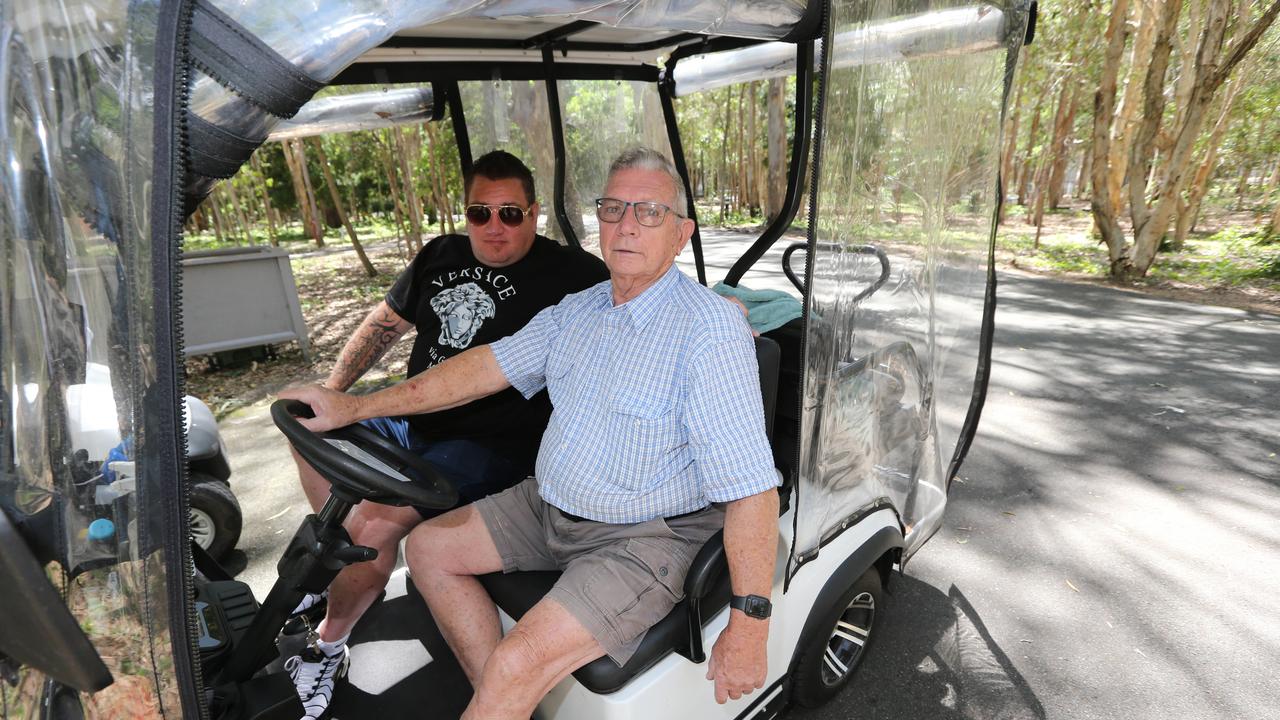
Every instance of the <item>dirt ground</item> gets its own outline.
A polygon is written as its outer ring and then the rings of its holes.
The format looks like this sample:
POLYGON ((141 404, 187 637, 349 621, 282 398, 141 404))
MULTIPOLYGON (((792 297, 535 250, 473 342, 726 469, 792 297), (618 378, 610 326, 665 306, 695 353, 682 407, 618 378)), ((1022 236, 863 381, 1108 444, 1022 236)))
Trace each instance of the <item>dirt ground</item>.
MULTIPOLYGON (((305 359, 296 342, 271 347, 269 357, 220 364, 210 356, 191 358, 186 363, 186 393, 203 399, 220 419, 238 408, 255 403, 289 385, 324 381, 342 347, 364 317, 382 298, 406 263, 403 248, 392 242, 378 242, 365 247, 380 275, 372 278, 365 276, 349 246, 292 254, 291 264, 305 321, 310 333, 311 358, 305 359)), ((404 373, 412 342, 411 331, 358 383, 357 388, 370 388, 396 380, 404 373)))
MULTIPOLYGON (((403 248, 391 240, 370 244, 367 249, 380 274, 372 279, 363 274, 349 246, 293 253, 291 262, 311 342, 311 356, 306 360, 295 343, 275 346, 267 357, 220 363, 209 357, 192 358, 186 364, 188 393, 203 399, 220 419, 239 408, 259 401, 292 384, 323 381, 341 348, 367 312, 378 303, 406 263, 403 248)), ((1044 272, 1027 266, 1025 252, 1016 249, 1000 248, 997 262, 1003 271, 1046 275, 1091 285, 1106 285, 1153 296, 1280 315, 1280 293, 1256 287, 1209 287, 1183 283, 1148 281, 1125 286, 1085 273, 1044 272)), ((356 386, 366 391, 402 378, 412 342, 411 332, 356 386)), ((1091 222, 1087 213, 1046 214, 1044 234, 1088 233, 1091 222)), ((1206 236, 1228 225, 1251 225, 1254 220, 1252 213, 1222 213, 1209 219, 1196 235, 1206 236)), ((1034 228, 1024 224, 1021 216, 1011 213, 1000 233, 1016 235, 1034 234, 1034 228)))

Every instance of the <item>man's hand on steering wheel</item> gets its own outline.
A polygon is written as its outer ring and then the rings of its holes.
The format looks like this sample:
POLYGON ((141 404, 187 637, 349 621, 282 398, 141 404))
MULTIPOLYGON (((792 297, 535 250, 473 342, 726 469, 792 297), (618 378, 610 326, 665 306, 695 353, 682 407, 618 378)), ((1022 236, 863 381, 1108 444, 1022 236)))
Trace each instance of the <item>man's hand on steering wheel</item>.
POLYGON ((329 389, 320 385, 308 385, 284 390, 279 393, 279 399, 298 400, 310 406, 314 414, 313 418, 298 418, 299 423, 305 428, 313 432, 322 432, 350 425, 359 419, 360 397, 329 389))

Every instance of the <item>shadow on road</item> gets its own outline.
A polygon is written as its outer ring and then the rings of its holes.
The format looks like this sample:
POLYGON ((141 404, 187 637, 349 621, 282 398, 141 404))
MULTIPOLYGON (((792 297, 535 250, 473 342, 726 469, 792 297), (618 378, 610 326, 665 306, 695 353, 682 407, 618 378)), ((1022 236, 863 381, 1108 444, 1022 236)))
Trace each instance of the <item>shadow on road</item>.
POLYGON ((849 688, 823 708, 812 710, 796 709, 786 715, 789 720, 818 720, 856 716, 861 719, 926 718, 933 720, 1041 720, 1046 717, 1045 710, 1020 673, 1014 667, 1005 651, 997 644, 964 594, 953 585, 946 596, 933 586, 907 576, 894 577, 888 610, 880 616, 880 627, 861 669, 849 688))

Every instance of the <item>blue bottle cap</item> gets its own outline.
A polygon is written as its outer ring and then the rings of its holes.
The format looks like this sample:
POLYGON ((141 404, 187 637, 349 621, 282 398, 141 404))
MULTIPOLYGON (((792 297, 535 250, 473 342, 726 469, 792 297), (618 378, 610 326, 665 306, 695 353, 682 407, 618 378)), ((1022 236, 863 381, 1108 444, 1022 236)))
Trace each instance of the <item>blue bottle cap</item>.
POLYGON ((115 528, 114 524, 110 519, 100 518, 91 522, 88 528, 88 538, 92 541, 103 541, 111 538, 115 533, 115 528))

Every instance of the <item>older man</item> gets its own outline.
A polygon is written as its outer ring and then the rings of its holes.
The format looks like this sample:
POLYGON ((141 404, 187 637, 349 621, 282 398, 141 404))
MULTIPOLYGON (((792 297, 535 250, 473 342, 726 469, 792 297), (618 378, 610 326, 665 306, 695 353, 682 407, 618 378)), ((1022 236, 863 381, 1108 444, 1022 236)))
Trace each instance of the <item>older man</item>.
POLYGON ((695 224, 677 210, 686 206, 681 182, 670 163, 651 149, 625 152, 611 167, 604 196, 597 201, 603 255, 611 279, 543 311, 515 335, 466 352, 398 386, 361 398, 311 388, 287 394, 310 403, 318 415, 306 425, 320 431, 367 417, 452 407, 513 386, 527 397, 547 387, 554 410, 538 456, 536 479, 424 523, 411 533, 407 554, 414 581, 476 690, 464 718, 527 718, 547 691, 573 670, 605 654, 621 665, 632 655, 645 631, 678 603, 689 564, 701 545, 723 525, 734 598, 729 624, 714 646, 707 673, 719 702, 751 692, 765 681, 768 606, 776 549, 778 501, 775 475, 765 433, 753 344, 740 310, 674 269, 674 260, 691 237, 695 224), (495 607, 475 576, 495 571, 563 569, 557 585, 503 638, 495 607))

